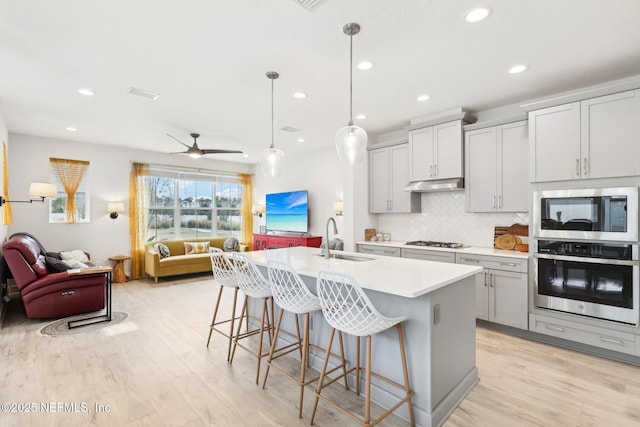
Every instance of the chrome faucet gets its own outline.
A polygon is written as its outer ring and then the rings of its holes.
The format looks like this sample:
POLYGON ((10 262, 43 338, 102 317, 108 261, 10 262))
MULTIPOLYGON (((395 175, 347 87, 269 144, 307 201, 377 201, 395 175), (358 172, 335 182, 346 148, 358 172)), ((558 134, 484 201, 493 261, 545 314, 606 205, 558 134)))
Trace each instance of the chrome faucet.
POLYGON ((327 221, 326 225, 325 236, 325 246, 323 250, 324 257, 328 259, 330 258, 329 241, 329 223, 333 221, 333 232, 335 236, 338 232, 337 227, 334 217, 330 217, 327 221))

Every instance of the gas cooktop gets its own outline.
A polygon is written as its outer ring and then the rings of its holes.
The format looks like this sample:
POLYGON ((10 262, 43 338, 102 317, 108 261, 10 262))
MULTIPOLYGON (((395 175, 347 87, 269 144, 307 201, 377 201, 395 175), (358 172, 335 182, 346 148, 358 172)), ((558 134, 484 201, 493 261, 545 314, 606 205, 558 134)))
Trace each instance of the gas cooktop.
POLYGON ((424 246, 432 247, 455 248, 461 248, 465 246, 461 243, 448 242, 428 241, 410 241, 405 243, 407 245, 424 246))

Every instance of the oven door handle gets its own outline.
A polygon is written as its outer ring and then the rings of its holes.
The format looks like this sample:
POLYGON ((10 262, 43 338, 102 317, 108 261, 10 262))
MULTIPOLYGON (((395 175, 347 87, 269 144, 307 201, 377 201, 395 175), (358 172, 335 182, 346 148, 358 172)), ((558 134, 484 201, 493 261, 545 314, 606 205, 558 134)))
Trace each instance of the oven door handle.
POLYGON ((579 262, 599 264, 617 265, 630 266, 640 266, 640 261, 611 259, 595 258, 579 257, 560 255, 542 254, 536 253, 533 254, 534 258, 555 260, 564 261, 579 262))

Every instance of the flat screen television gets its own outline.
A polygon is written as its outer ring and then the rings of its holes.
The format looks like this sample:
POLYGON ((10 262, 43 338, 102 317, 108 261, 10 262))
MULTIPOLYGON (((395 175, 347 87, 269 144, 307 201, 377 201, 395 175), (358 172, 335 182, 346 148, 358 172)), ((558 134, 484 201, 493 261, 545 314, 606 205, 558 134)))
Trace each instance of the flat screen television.
POLYGON ((308 232, 308 190, 266 194, 266 227, 268 231, 295 232, 305 233, 308 232))

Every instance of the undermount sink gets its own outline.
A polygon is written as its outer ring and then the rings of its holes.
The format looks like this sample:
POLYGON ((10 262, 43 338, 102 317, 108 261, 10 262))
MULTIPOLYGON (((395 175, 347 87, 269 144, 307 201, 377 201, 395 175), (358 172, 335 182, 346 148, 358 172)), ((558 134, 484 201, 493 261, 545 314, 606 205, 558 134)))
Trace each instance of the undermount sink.
MULTIPOLYGON (((375 259, 373 258, 362 256, 351 255, 339 253, 331 253, 329 258, 332 258, 352 261, 359 262, 370 261, 375 259)), ((321 253, 317 254, 313 254, 319 256, 325 256, 321 253)))

